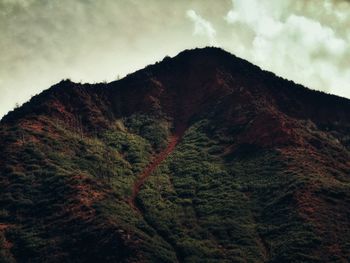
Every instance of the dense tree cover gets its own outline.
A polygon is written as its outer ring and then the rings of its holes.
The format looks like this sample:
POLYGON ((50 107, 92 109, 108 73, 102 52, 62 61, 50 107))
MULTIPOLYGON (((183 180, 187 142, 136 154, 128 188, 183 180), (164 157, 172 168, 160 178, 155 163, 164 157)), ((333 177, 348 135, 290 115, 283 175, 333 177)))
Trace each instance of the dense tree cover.
MULTIPOLYGON (((157 126, 153 116, 135 115, 115 122, 114 129, 106 130, 95 136, 81 136, 65 128, 63 124, 52 123, 48 118, 40 121, 53 126, 57 132, 55 140, 47 131, 37 132, 20 127, 2 128, 5 140, 19 145, 15 148, 4 148, 7 164, 1 175, 1 226, 9 228, 0 237, 2 248, 1 253, 3 262, 26 262, 27 258, 37 261, 63 261, 68 262, 102 260, 178 262, 317 262, 323 260, 312 253, 322 244, 322 237, 314 224, 306 220, 298 211, 296 196, 298 192, 308 188, 314 178, 296 165, 291 169, 290 161, 275 150, 249 148, 225 155, 226 142, 233 140, 225 136, 222 130, 214 127, 212 122, 206 119, 193 123, 187 130, 177 148, 158 168, 146 182, 136 200, 140 211, 135 211, 126 201, 130 195, 133 183, 162 145, 166 145, 166 135, 171 132, 170 125, 162 124, 157 126), (40 143, 29 140, 34 135, 40 138, 40 143)), ((334 201, 349 198, 345 182, 328 189, 323 186, 316 190, 334 201)), ((345 237, 342 249, 347 249, 345 237)), ((332 260, 342 259, 335 256, 332 260)))

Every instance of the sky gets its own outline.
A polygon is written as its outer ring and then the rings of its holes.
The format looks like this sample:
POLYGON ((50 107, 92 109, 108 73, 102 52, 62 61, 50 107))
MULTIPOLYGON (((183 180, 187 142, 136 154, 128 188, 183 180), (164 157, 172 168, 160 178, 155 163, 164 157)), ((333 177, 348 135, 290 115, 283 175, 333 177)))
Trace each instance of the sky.
POLYGON ((220 47, 263 68, 283 77, 312 88, 345 97, 350 98, 350 0, 175 0, 0 0, 0 118, 10 110, 63 79, 70 79, 76 82, 92 83, 115 80, 168 56, 173 56, 185 49, 209 46, 220 47))

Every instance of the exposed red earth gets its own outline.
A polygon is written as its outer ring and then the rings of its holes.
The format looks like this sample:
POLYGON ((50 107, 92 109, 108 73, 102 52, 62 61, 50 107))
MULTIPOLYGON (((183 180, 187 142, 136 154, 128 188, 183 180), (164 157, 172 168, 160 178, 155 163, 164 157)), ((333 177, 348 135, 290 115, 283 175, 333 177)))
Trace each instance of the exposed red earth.
POLYGON ((169 137, 167 147, 160 152, 152 158, 151 162, 147 166, 140 174, 135 182, 134 182, 132 190, 132 194, 128 200, 129 205, 136 210, 139 211, 135 201, 136 201, 137 196, 141 189, 147 179, 168 156, 172 153, 184 134, 187 127, 183 124, 178 124, 173 134, 169 137))
POLYGON ((174 134, 169 138, 169 142, 166 148, 159 153, 155 156, 153 158, 151 162, 138 177, 133 186, 132 193, 132 194, 128 200, 128 202, 132 208, 138 211, 140 211, 139 210, 135 201, 136 201, 137 196, 148 177, 154 172, 157 168, 174 150, 176 146, 181 138, 181 134, 174 134))

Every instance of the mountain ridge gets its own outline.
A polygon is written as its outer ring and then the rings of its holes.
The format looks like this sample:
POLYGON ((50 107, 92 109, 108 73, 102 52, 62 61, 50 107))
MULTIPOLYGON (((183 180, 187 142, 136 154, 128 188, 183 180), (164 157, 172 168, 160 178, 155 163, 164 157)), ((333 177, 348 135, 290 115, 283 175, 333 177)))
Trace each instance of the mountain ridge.
MULTIPOLYGON (((170 66, 168 64, 181 63, 185 60, 189 60, 194 56, 205 56, 208 54, 212 57, 216 57, 216 59, 224 57, 227 60, 239 67, 248 67, 251 73, 256 74, 257 71, 264 79, 275 78, 277 82, 281 81, 289 84, 288 89, 292 88, 296 90, 292 92, 298 93, 298 91, 307 89, 307 96, 318 96, 320 101, 325 104, 327 103, 321 101, 327 99, 331 101, 332 107, 340 104, 349 104, 349 99, 335 95, 309 89, 299 84, 295 84, 293 81, 284 79, 269 71, 265 71, 245 60, 237 57, 219 48, 211 47, 207 47, 205 48, 198 48, 191 50, 186 50, 181 52, 173 58, 166 57, 161 61, 146 67, 126 76, 126 77, 120 80, 109 82, 111 83, 84 84, 76 83, 69 80, 65 80, 52 86, 52 87, 39 94, 40 95, 48 95, 52 92, 60 92, 64 91, 69 92, 63 87, 70 88, 78 88, 87 89, 92 88, 94 93, 96 89, 112 89, 117 88, 127 82, 139 78, 148 78, 153 74, 159 70, 159 66, 164 71, 163 66, 160 66, 161 63, 165 68, 170 66)), ((5 115, 0 121, 0 122, 4 122, 10 119, 12 114, 18 110, 14 110, 5 115)), ((38 102, 38 95, 35 95, 33 104, 38 102)), ((282 85, 283 89, 287 85, 282 85)), ((350 108, 350 105, 345 106, 350 108)), ((28 101, 25 105, 29 103, 28 101)))

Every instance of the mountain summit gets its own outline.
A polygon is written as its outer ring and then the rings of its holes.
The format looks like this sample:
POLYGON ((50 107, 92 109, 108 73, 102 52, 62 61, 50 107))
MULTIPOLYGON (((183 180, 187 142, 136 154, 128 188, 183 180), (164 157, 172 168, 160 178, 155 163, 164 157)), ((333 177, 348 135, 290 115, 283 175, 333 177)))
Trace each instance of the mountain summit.
POLYGON ((275 262, 346 262, 350 257, 350 100, 311 90, 279 77, 217 48, 205 48, 186 51, 129 75, 123 79, 105 84, 80 84, 65 80, 36 96, 22 106, 6 115, 0 123, 0 262, 275 262))

